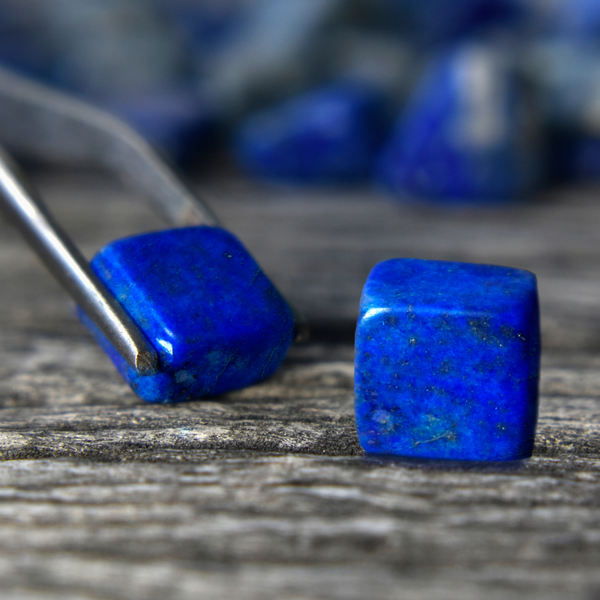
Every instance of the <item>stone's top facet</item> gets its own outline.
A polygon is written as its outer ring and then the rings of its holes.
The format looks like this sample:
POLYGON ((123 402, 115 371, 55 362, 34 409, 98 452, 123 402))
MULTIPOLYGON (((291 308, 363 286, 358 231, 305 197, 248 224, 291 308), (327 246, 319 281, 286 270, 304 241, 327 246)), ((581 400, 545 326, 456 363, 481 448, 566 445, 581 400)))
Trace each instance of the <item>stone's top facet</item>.
POLYGON ((94 333, 121 373, 140 397, 149 402, 173 402, 214 395, 253 384, 272 375, 282 362, 293 339, 294 321, 289 307, 253 259, 234 236, 224 230, 208 227, 193 227, 145 234, 112 242, 100 251, 91 263, 94 270, 146 335, 159 354, 159 374, 143 377, 129 367, 84 314, 81 319, 94 333))
POLYGON ((377 264, 370 274, 364 289, 361 305, 363 310, 373 310, 372 306, 391 307, 395 309, 402 307, 417 306, 422 310, 480 313, 490 311, 501 313, 519 304, 536 290, 536 276, 528 271, 494 265, 413 259, 393 259, 377 264))
POLYGON ((382 143, 385 131, 386 113, 381 93, 372 86, 346 83, 332 85, 294 98, 277 107, 269 109, 251 117, 243 123, 237 135, 236 154, 239 161, 248 171, 263 178, 298 183, 345 183, 364 179, 370 176, 373 163, 382 143))
POLYGON ((529 272, 497 266, 410 259, 395 259, 378 264, 368 277, 363 293, 356 336, 355 371, 355 405, 357 429, 361 445, 367 452, 433 459, 492 461, 521 459, 531 455, 536 425, 540 346, 539 335, 539 311, 535 276, 529 272))

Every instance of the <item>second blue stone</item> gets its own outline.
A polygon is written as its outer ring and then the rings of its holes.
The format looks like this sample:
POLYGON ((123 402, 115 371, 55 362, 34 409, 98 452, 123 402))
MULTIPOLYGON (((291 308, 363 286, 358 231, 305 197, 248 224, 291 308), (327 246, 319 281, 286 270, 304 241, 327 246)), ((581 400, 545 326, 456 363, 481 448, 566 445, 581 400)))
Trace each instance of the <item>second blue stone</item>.
POLYGON ((515 460, 530 456, 533 446, 537 414, 540 349, 539 316, 536 277, 527 271, 497 266, 410 259, 395 259, 378 264, 370 274, 363 292, 356 336, 355 393, 356 424, 361 445, 367 452, 420 458, 489 461, 515 460))

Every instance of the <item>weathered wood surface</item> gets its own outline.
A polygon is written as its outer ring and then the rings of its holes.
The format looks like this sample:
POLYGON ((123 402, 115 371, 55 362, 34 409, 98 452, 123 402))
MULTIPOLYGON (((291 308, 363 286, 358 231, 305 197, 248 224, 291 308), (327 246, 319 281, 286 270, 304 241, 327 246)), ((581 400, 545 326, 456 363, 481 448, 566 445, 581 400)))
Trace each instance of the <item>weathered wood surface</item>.
MULTIPOLYGON (((561 190, 530 204, 503 209, 438 210, 394 205, 370 192, 306 192, 266 189, 239 181, 215 180, 204 182, 211 205, 315 326, 314 341, 294 348, 282 370, 267 383, 211 400, 172 406, 145 406, 135 399, 70 312, 63 294, 6 224, 0 224, 0 457, 0 597, 18 600, 95 598, 359 599, 600 598, 600 206, 598 189, 561 190), (375 262, 396 256, 467 260, 530 268, 540 276, 544 342, 540 419, 534 459, 517 465, 491 466, 376 461, 362 456, 355 436, 352 406, 352 335, 361 286, 375 262)), ((112 238, 160 226, 151 215, 118 187, 97 174, 40 174, 37 179, 46 199, 88 254, 112 238)))

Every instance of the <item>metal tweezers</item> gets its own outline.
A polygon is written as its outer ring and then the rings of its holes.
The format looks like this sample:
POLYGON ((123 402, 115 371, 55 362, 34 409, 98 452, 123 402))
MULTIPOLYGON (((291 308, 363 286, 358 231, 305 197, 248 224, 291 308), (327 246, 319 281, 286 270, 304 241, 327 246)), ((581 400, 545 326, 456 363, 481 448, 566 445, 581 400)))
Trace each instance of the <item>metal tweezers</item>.
MULTIPOLYGON (((188 189, 145 140, 124 123, 104 112, 78 100, 0 68, 0 143, 10 151, 19 155, 56 163, 101 165, 109 169, 141 191, 171 226, 201 225, 216 226, 217 221, 210 211, 196 195, 188 189)), ((107 337, 129 365, 142 374, 154 374, 158 366, 157 354, 147 338, 94 273, 85 258, 56 222, 37 194, 26 181, 6 151, 0 149, 0 209, 19 230, 53 275, 107 337)))

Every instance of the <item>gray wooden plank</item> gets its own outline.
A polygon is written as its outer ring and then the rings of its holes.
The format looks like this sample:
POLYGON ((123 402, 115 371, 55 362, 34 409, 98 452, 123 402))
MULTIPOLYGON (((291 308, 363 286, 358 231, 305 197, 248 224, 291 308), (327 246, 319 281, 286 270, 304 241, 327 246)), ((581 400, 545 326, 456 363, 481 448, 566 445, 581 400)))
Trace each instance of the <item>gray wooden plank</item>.
MULTIPOLYGON (((556 191, 528 205, 492 209, 444 210, 394 204, 369 190, 348 192, 277 189, 220 177, 202 182, 216 211, 247 245, 286 294, 307 314, 315 329, 314 341, 294 348, 282 369, 269 382, 217 398, 172 406, 146 406, 136 399, 72 314, 63 294, 6 224, 0 224, 0 458, 0 472, 0 596, 16 600, 100 598, 357 599, 575 598, 585 600, 600 597, 600 355, 597 350, 600 330, 600 208, 595 187, 556 191), (396 256, 491 262, 532 269, 540 278, 544 347, 539 424, 534 459, 513 465, 468 465, 378 460, 362 456, 356 440, 352 409, 352 337, 361 286, 375 262, 396 256)), ((161 226, 134 198, 100 174, 47 172, 36 177, 45 196, 88 255, 112 238, 161 226)))
MULTIPOLYGON (((353 364, 347 357, 352 348, 317 344, 293 350, 284 367, 268 382, 213 399, 173 405, 144 405, 134 397, 99 350, 85 338, 79 340, 40 340, 18 353, 13 350, 9 359, 4 361, 0 383, 0 458, 60 457, 83 457, 110 460, 143 456, 148 450, 233 449, 339 455, 362 455, 356 438, 353 415, 353 364), (307 362, 311 355, 329 354, 326 360, 307 362)), ((540 417, 536 441, 536 454, 550 457, 573 451, 579 455, 600 454, 600 373, 596 357, 555 351, 545 356, 541 385, 540 417)))
POLYGON ((241 455, 199 451, 191 462, 131 463, 100 463, 66 460, 10 461, 0 464, 0 575, 4 591, 96 598, 301 598, 499 598, 592 598, 598 589, 600 461, 596 458, 535 459, 518 468, 482 467, 466 469, 436 465, 423 466, 361 459, 263 454, 241 455))

